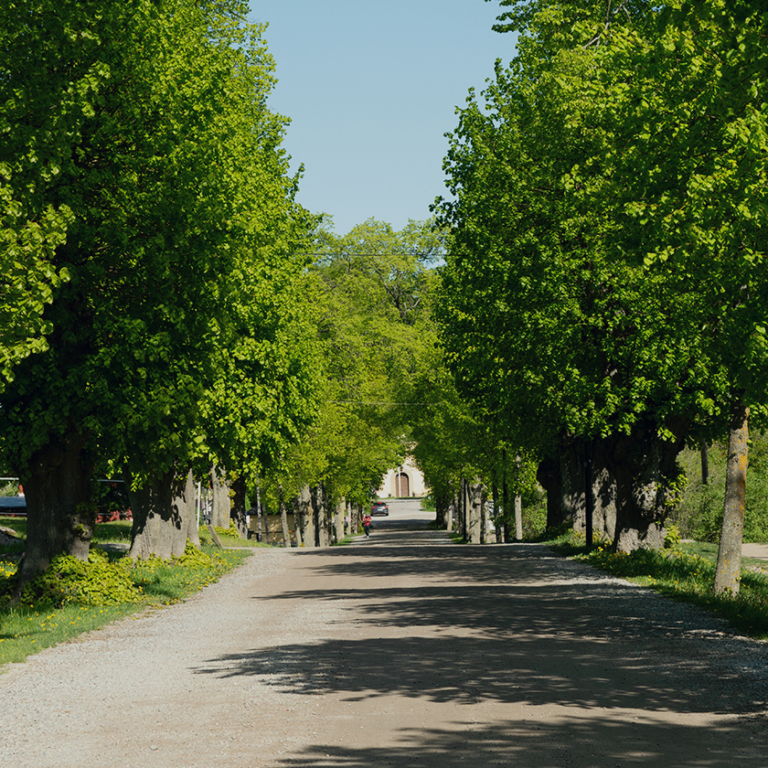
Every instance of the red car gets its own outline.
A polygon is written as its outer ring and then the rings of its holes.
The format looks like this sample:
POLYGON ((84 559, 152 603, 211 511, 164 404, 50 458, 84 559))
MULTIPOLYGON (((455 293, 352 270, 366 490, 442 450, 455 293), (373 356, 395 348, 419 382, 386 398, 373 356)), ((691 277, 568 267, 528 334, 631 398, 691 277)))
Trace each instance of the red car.
POLYGON ((376 502, 371 505, 370 516, 389 516, 389 509, 387 504, 383 502, 376 502))

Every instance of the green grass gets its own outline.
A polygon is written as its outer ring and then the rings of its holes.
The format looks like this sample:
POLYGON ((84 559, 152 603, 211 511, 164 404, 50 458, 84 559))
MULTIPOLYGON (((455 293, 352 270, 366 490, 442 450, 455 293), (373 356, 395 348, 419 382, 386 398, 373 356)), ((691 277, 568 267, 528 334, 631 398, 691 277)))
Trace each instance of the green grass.
MULTIPOLYGON (((131 572, 134 583, 141 589, 143 596, 139 602, 107 606, 88 606, 71 604, 58 608, 42 605, 20 606, 12 608, 0 609, 0 668, 7 663, 23 661, 26 657, 46 648, 73 639, 84 632, 96 629, 119 618, 149 610, 160 610, 185 598, 217 580, 225 573, 233 569, 252 553, 246 551, 224 550, 205 547, 203 551, 211 557, 211 561, 191 559, 190 563, 182 565, 159 561, 139 563, 131 572)), ((0 579, 15 572, 15 564, 0 559, 0 579)))
POLYGON ((763 573, 755 573, 749 566, 766 567, 766 561, 744 558, 739 594, 735 596, 715 596, 713 589, 718 545, 702 543, 684 543, 675 550, 638 550, 628 554, 611 552, 607 547, 597 544, 590 553, 586 551, 583 535, 565 533, 549 542, 551 547, 562 554, 588 563, 605 572, 651 589, 667 597, 696 604, 729 621, 735 629, 746 635, 762 639, 768 638, 768 577, 763 573))

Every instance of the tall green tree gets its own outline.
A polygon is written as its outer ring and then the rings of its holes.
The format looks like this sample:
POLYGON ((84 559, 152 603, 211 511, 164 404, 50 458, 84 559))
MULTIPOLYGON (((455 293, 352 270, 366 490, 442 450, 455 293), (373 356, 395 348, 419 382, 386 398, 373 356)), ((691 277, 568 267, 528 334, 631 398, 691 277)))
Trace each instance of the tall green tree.
MULTIPOLYGON (((615 149, 611 127, 585 119, 596 92, 607 87, 596 79, 602 55, 622 29, 645 30, 651 25, 650 10, 638 3, 634 13, 614 15, 609 4, 595 4, 585 11, 573 3, 515 5, 508 18, 521 32, 518 58, 506 69, 499 65, 480 105, 472 94, 452 140, 446 166, 454 199, 439 202, 441 220, 453 229, 442 299, 438 304, 443 342, 460 391, 504 423, 512 441, 551 454, 575 443, 599 443, 618 485, 619 513, 615 545, 622 549, 662 544, 664 519, 678 476, 675 458, 704 398, 697 377, 696 340, 669 333, 672 289, 664 280, 651 281, 642 261, 616 259, 612 250, 619 223, 609 199, 598 197, 605 184, 602 160, 615 149)), ((617 82, 630 73, 624 67, 614 73, 617 82)))
MULTIPOLYGON (((204 438, 201 406, 207 390, 221 377, 222 346, 234 347, 235 335, 245 332, 257 339, 270 334, 233 318, 233 306, 244 306, 258 274, 268 283, 275 274, 302 268, 286 256, 300 213, 291 201, 295 188, 279 146, 284 121, 266 109, 273 65, 257 28, 243 24, 246 7, 241 2, 200 3, 189 0, 133 0, 101 11, 89 6, 70 26, 55 27, 63 39, 74 36, 90 40, 107 75, 92 96, 92 109, 70 145, 71 163, 59 173, 44 194, 55 210, 64 205, 73 213, 65 243, 56 248, 50 263, 55 274, 68 273, 70 280, 57 288, 43 318, 50 328, 47 352, 24 359, 2 400, 3 445, 8 460, 24 480, 28 491, 29 539, 21 574, 23 581, 45 567, 50 557, 63 550, 83 556, 94 521, 89 500, 91 475, 110 460, 129 469, 136 488, 157 485, 137 523, 137 536, 155 519, 163 533, 180 530, 184 539, 156 546, 176 551, 186 540, 182 507, 167 503, 165 488, 175 475, 184 477, 204 438)), ((62 46, 72 57, 61 66, 82 67, 80 51, 62 46)), ((51 19, 32 16, 34 24, 46 29, 51 19)))

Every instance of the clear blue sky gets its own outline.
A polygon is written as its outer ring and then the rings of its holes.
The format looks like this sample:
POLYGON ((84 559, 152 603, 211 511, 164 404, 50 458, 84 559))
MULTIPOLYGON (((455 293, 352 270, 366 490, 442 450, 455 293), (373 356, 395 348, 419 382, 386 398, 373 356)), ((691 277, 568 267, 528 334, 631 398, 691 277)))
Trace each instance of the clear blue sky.
POLYGON ((479 0, 252 0, 250 20, 270 23, 265 38, 276 61, 278 84, 270 101, 271 108, 293 120, 283 145, 292 157, 292 169, 306 165, 298 201, 311 211, 332 214, 336 232, 342 234, 371 216, 401 229, 409 218, 420 220, 430 217, 429 206, 445 190, 441 165, 448 146, 443 134, 458 125, 454 107, 463 105, 470 87, 481 90, 492 73, 496 57, 507 63, 514 57, 514 36, 492 32, 491 27, 500 11, 498 3, 479 0))

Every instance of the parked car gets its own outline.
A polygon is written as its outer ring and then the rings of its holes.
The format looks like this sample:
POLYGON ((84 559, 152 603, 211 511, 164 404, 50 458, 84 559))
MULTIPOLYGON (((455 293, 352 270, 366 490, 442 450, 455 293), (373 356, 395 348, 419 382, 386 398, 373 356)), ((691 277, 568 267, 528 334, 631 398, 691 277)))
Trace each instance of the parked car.
POLYGON ((384 502, 376 502, 372 504, 370 512, 371 516, 389 516, 389 510, 388 505, 384 502))

